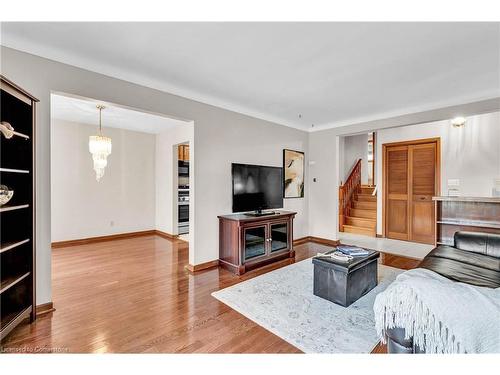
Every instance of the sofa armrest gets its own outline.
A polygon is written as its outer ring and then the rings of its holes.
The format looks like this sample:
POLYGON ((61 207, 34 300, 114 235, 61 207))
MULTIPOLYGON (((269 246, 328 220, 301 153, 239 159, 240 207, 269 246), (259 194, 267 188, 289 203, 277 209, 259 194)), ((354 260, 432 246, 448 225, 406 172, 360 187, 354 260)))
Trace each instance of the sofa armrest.
POLYGON ((475 232, 458 231, 454 235, 454 247, 462 250, 486 255, 498 258, 500 258, 500 235, 498 234, 475 232))

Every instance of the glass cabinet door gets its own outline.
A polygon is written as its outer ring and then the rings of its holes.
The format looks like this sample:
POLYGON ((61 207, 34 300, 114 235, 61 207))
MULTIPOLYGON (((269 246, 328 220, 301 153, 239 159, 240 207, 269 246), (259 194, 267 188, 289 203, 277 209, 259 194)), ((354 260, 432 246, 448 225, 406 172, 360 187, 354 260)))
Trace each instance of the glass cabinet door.
POLYGON ((243 256, 245 261, 256 257, 261 256, 266 254, 266 226, 259 226, 261 227, 248 228, 244 229, 244 252, 243 256))
POLYGON ((271 252, 288 249, 288 223, 277 223, 275 224, 270 224, 271 252))

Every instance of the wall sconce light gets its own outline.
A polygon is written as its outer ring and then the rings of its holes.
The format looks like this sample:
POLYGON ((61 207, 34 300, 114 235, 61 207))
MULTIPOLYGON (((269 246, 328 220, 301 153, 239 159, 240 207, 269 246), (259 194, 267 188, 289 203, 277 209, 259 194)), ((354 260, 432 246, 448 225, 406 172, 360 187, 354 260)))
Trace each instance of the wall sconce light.
POLYGON ((466 122, 466 118, 464 117, 456 117, 451 120, 451 122, 452 126, 458 128, 462 127, 464 126, 466 122))

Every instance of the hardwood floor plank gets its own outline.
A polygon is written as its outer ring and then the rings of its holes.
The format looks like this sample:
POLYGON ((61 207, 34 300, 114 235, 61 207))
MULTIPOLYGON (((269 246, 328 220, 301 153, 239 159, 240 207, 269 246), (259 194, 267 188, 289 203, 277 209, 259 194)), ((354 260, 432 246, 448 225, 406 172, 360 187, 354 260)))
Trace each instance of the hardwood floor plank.
MULTIPOLYGON (((39 317, 33 325, 21 324, 1 343, 1 349, 20 348, 33 352, 37 347, 49 352, 95 353, 99 352, 134 353, 149 353, 153 352, 178 353, 301 353, 298 349, 283 340, 212 297, 212 292, 307 258, 327 250, 328 246, 309 242, 295 246, 296 259, 287 259, 247 273, 239 277, 221 268, 209 269, 192 275, 184 268, 188 262, 188 246, 186 242, 152 235, 53 249, 53 301, 57 311, 39 317)), ((412 259, 385 255, 380 260, 385 264, 405 269, 413 268, 416 262, 412 259)), ((385 346, 379 346, 373 352, 384 352, 385 346)))

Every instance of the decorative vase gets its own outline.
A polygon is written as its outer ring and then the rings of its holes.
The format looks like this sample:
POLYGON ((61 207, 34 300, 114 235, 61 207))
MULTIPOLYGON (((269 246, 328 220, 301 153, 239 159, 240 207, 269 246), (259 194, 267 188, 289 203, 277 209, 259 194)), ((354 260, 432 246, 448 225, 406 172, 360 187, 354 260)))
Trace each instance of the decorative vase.
POLYGON ((0 185, 0 206, 2 206, 9 202, 12 197, 14 193, 14 191, 9 189, 6 185, 0 185))

